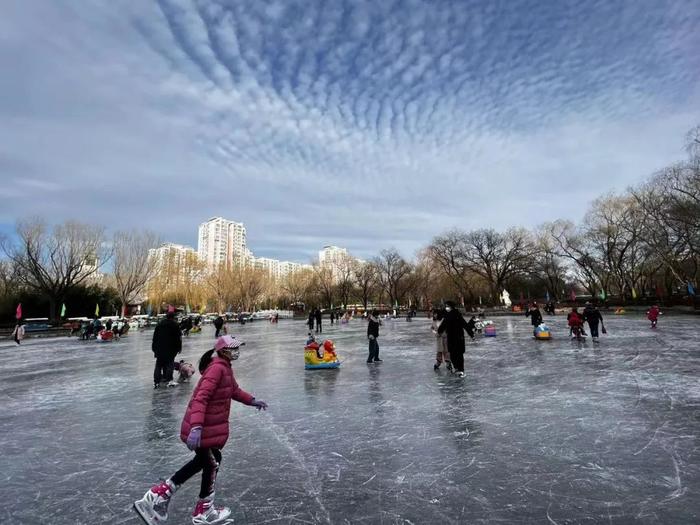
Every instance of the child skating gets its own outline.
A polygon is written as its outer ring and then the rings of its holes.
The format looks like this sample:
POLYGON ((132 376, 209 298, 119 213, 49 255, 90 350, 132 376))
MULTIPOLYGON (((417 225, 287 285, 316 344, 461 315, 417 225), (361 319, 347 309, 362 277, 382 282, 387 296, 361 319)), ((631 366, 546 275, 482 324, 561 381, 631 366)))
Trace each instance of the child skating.
POLYGON ((661 313, 659 308, 657 305, 653 305, 647 312, 647 317, 648 319, 651 323, 651 328, 654 329, 657 327, 658 318, 661 313))
POLYGON ((221 451, 229 436, 229 415, 231 399, 264 411, 268 407, 264 401, 258 400, 237 385, 230 363, 239 357, 239 348, 242 343, 228 334, 217 339, 215 348, 205 353, 200 360, 199 369, 202 376, 193 393, 182 422, 180 438, 195 454, 194 458, 168 479, 151 487, 142 498, 134 503, 135 510, 148 525, 160 524, 166 521, 168 505, 172 496, 182 484, 201 471, 202 477, 199 497, 192 515, 192 522, 196 525, 221 523, 228 518, 231 512, 227 507, 214 507, 215 482, 222 457, 221 451))
POLYGON ((434 370, 437 371, 440 367, 443 361, 445 362, 447 370, 451 372, 453 369, 447 345, 447 334, 443 333, 443 334, 437 333, 445 314, 440 310, 434 308, 432 320, 431 330, 436 337, 436 362, 434 365, 434 370))

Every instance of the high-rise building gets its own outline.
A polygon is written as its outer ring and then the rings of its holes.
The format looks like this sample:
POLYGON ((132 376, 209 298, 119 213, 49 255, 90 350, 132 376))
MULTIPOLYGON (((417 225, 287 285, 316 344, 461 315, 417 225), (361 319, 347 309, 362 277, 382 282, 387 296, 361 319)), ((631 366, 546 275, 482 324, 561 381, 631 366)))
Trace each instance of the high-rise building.
POLYGON ((255 268, 265 270, 269 275, 275 279, 282 279, 291 274, 306 269, 312 269, 313 266, 289 261, 281 261, 274 259, 262 257, 255 257, 250 259, 250 264, 255 268))
POLYGON ((188 257, 197 257, 197 254, 193 248, 187 246, 171 243, 164 243, 157 248, 149 249, 149 259, 156 264, 162 264, 168 259, 178 266, 182 265, 188 257))
POLYGON ((235 263, 241 263, 251 256, 246 244, 246 230, 244 224, 227 220, 221 217, 214 217, 199 225, 198 244, 198 253, 201 260, 211 267, 223 264, 230 267, 235 263))
POLYGON ((156 269, 156 274, 163 275, 172 280, 171 284, 175 285, 181 283, 188 277, 193 278, 198 272, 199 258, 197 253, 192 247, 171 243, 164 243, 160 247, 149 250, 149 262, 155 265, 156 269))
POLYGON ((329 245, 324 247, 323 249, 319 251, 319 264, 323 267, 327 267, 336 268, 345 260, 348 255, 347 249, 329 245))
POLYGON ((280 261, 274 259, 262 257, 257 257, 252 260, 253 267, 258 269, 265 270, 272 278, 276 279, 280 277, 280 261))

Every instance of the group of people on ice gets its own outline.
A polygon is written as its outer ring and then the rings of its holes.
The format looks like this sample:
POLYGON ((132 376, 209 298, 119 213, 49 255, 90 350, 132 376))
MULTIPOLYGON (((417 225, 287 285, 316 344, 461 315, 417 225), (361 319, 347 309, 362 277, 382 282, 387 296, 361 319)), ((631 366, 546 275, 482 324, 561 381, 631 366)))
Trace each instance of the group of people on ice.
POLYGON ((103 325, 101 318, 96 318, 91 321, 75 321, 71 328, 71 335, 78 335, 81 340, 99 339, 106 340, 118 339, 129 332, 130 326, 126 319, 118 319, 114 321, 108 318, 103 325))
MULTIPOLYGON (((586 336, 584 325, 588 324, 591 337, 594 342, 598 342, 600 333, 607 334, 604 324, 602 315, 598 307, 590 302, 587 302, 582 312, 579 312, 577 307, 573 306, 571 310, 567 315, 567 323, 569 327, 569 336, 573 338, 580 339, 586 336)), ((544 325, 543 317, 536 302, 533 302, 526 311, 525 315, 530 318, 533 328, 536 339, 538 335, 538 329, 544 325)), ((651 323, 651 328, 655 329, 661 312, 657 305, 653 305, 647 312, 647 318, 651 323)))

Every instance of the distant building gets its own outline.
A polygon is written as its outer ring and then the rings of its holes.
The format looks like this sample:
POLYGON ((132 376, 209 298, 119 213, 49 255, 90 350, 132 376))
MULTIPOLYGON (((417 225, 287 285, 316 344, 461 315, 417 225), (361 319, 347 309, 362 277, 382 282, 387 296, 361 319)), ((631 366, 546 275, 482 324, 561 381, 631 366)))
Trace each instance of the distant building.
POLYGON ((258 269, 265 270, 273 279, 282 279, 291 274, 307 269, 312 269, 311 265, 304 264, 288 261, 281 261, 274 259, 262 257, 255 257, 251 259, 251 265, 258 269))
POLYGON ((192 247, 171 243, 164 243, 159 248, 149 249, 148 255, 149 259, 157 264, 163 264, 167 259, 177 265, 184 264, 188 257, 198 257, 197 252, 192 247))
POLYGON ((197 273, 197 268, 199 261, 198 253, 191 247, 172 243, 164 243, 160 247, 149 250, 149 263, 156 265, 156 274, 165 275, 169 276, 175 281, 174 284, 184 281, 188 273, 193 274, 197 273))
POLYGON ((349 264, 353 263, 356 260, 348 253, 347 249, 329 245, 319 251, 319 266, 322 268, 327 268, 331 270, 334 281, 339 281, 341 277, 347 270, 349 264))
POLYGON ((201 260, 211 267, 223 264, 229 267, 237 263, 243 263, 252 256, 247 247, 246 231, 245 226, 241 223, 227 220, 221 217, 214 217, 199 225, 198 240, 198 253, 201 260))
POLYGON ((329 267, 333 268, 338 266, 347 258, 348 254, 347 249, 329 245, 324 247, 323 249, 319 251, 319 264, 323 267, 329 267))
POLYGON ((85 277, 84 284, 98 284, 102 282, 104 277, 103 273, 99 271, 100 266, 101 266, 99 258, 93 254, 85 257, 84 261, 79 270, 78 275, 81 278, 85 277))

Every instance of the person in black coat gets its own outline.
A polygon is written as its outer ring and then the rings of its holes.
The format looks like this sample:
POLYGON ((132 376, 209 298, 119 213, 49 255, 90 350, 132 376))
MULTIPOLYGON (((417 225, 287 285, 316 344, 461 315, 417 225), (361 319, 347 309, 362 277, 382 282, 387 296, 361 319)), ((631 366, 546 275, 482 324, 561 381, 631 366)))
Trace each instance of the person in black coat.
POLYGON ((526 317, 530 317, 531 323, 533 327, 533 333, 537 332, 536 331, 536 327, 543 323, 543 318, 541 313, 536 302, 535 302, 526 310, 526 317))
POLYGON ((314 317, 315 317, 316 327, 316 333, 322 333, 322 313, 320 309, 316 309, 314 317))
POLYGON ((156 327, 153 335, 152 346, 152 350, 156 359, 154 374, 154 388, 158 388, 160 384, 161 380, 173 383, 173 378, 174 362, 175 358, 182 348, 182 343, 180 327, 175 320, 175 315, 174 311, 169 311, 166 316, 156 327))
POLYGON ((315 313, 315 309, 312 309, 309 314, 307 325, 309 329, 311 332, 314 328, 315 313))
POLYGON ((379 362, 383 362, 379 357, 379 346, 377 341, 379 334, 379 326, 381 325, 381 321, 378 316, 378 311, 374 310, 368 318, 367 336, 369 341, 369 356, 366 363, 379 362))
POLYGON ((459 377, 464 377, 464 361, 465 345, 464 330, 469 331, 468 323, 456 307, 455 303, 448 300, 445 304, 445 311, 444 318, 438 329, 439 334, 446 333, 448 350, 450 354, 451 361, 456 372, 459 377))
POLYGON ((213 323, 216 330, 215 334, 215 338, 218 338, 224 325, 224 321, 221 315, 217 316, 213 323))
POLYGON ((601 324, 603 329, 603 333, 606 333, 605 328, 603 324, 603 320, 602 315, 596 306, 588 302, 585 306, 583 313, 584 320, 588 323, 593 342, 598 342, 599 333, 598 328, 599 323, 601 324))

